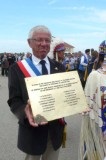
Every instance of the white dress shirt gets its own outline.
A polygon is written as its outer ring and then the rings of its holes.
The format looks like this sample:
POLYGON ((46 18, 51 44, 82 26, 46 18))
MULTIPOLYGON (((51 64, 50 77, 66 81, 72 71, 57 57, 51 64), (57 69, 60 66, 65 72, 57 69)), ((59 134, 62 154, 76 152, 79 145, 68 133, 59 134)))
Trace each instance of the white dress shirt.
MULTIPOLYGON (((42 67, 40 63, 38 63, 42 60, 41 59, 40 59, 36 57, 32 54, 32 61, 36 68, 38 69, 41 74, 42 74, 42 67)), ((45 64, 46 67, 48 71, 48 74, 50 74, 50 63, 47 56, 43 59, 43 61, 44 59, 46 63, 45 64)))

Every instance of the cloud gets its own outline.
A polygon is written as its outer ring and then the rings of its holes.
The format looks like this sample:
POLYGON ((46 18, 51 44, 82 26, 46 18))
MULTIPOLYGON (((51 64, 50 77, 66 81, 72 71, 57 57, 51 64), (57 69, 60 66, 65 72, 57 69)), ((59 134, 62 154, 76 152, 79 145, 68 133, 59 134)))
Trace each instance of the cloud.
POLYGON ((106 23, 106 10, 97 10, 99 9, 96 10, 95 8, 94 13, 95 17, 99 18, 98 19, 98 21, 106 23))
POLYGON ((74 4, 71 2, 65 1, 64 0, 64 5, 62 2, 61 4, 59 0, 47 0, 47 3, 43 0, 45 5, 38 5, 36 11, 32 9, 31 13, 26 12, 26 14, 21 14, 21 16, 17 14, 7 14, 6 17, 2 18, 2 20, 7 19, 5 22, 2 22, 0 27, 2 32, 1 33, 0 51, 5 49, 5 51, 11 50, 12 51, 28 51, 29 47, 25 39, 25 36, 27 40, 27 32, 28 34, 30 28, 36 24, 40 24, 41 23, 48 26, 52 32, 53 36, 59 37, 61 38, 70 44, 81 50, 86 47, 90 47, 93 45, 98 47, 99 43, 103 40, 106 39, 106 10, 104 9, 100 9, 100 6, 96 7, 96 5, 94 6, 88 6, 92 4, 90 2, 89 5, 83 6, 85 5, 79 6, 79 4, 74 2, 75 6, 71 6, 74 4), (5 29, 5 25, 6 27, 8 23, 8 29, 5 29), (4 37, 6 39, 3 41, 4 37), (15 40, 17 39, 22 39, 20 40, 15 40), (68 6, 67 5, 66 7, 67 3, 68 2, 68 6))
POLYGON ((91 11, 95 9, 94 7, 90 7, 80 6, 82 7, 74 6, 73 7, 69 6, 68 7, 66 6, 62 7, 54 7, 51 9, 60 10, 66 10, 67 12, 67 10, 80 11, 91 11))
POLYGON ((58 0, 50 0, 48 4, 49 5, 55 4, 57 1, 58 0))
POLYGON ((94 21, 98 22, 96 21, 100 22, 98 21, 102 22, 106 22, 106 10, 100 9, 97 8, 92 6, 90 7, 80 6, 82 7, 74 6, 73 7, 67 6, 69 7, 66 6, 62 7, 54 7, 51 9, 58 10, 63 10, 68 12, 69 10, 70 12, 70 13, 74 11, 75 11, 75 15, 79 16, 76 18, 78 19, 78 17, 83 17, 82 18, 81 20, 84 20, 84 16, 86 21, 92 20, 91 21, 93 22, 94 21))

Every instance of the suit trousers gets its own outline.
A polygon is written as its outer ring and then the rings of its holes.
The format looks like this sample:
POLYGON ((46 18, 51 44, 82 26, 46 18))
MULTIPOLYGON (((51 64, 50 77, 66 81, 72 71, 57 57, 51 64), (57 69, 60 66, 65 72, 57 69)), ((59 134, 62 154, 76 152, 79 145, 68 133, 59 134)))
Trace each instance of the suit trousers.
POLYGON ((32 156, 34 155, 28 155, 27 153, 25 160, 58 160, 60 148, 59 149, 55 151, 53 148, 50 138, 51 137, 48 137, 48 141, 46 151, 41 155, 36 155, 32 156))

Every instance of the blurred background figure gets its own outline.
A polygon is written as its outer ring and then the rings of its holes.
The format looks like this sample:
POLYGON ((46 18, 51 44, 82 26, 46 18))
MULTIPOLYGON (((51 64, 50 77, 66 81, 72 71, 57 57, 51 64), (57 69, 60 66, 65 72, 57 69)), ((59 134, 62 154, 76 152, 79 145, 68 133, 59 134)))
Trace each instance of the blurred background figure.
POLYGON ((54 59, 59 62, 62 63, 64 59, 65 46, 64 43, 61 43, 57 45, 56 46, 54 49, 53 56, 54 54, 54 59))
POLYGON ((99 51, 102 52, 106 53, 106 40, 105 40, 100 44, 99 48, 99 51))
POLYGON ((58 61, 62 63, 64 59, 65 48, 64 41, 62 39, 58 38, 53 38, 52 36, 52 41, 50 47, 50 53, 49 51, 48 56, 52 59, 56 59, 54 60, 58 61))
POLYGON ((70 70, 69 62, 69 58, 67 57, 65 57, 65 45, 63 40, 58 38, 53 38, 52 41, 50 48, 50 52, 48 54, 49 57, 56 60, 57 61, 61 63, 65 66, 66 70, 66 71, 70 70))
POLYGON ((85 72, 89 62, 91 59, 90 53, 90 49, 86 49, 85 52, 81 57, 78 71, 79 75, 82 85, 83 89, 85 87, 85 83, 86 81, 84 79, 85 72))
POLYGON ((84 90, 87 102, 89 108, 89 112, 87 113, 88 112, 83 113, 81 131, 81 138, 80 145, 81 143, 79 150, 80 150, 79 159, 77 160, 82 160, 82 157, 84 157, 84 160, 101 160, 105 158, 106 156, 106 49, 106 42, 105 44, 103 40, 103 43, 100 44, 99 49, 99 53, 94 51, 91 53, 96 53, 96 55, 98 58, 98 60, 95 66, 95 70, 92 70, 89 75, 86 82, 85 88, 84 90), (102 46, 100 45, 103 44, 102 46))
POLYGON ((9 66, 10 67, 15 61, 16 63, 16 59, 14 54, 8 53, 7 58, 8 58, 9 66))
POLYGON ((1 75, 4 76, 8 76, 8 74, 9 64, 8 59, 6 54, 4 54, 1 62, 1 75))
POLYGON ((24 54, 21 60, 31 57, 32 54, 30 52, 26 52, 28 53, 24 54))
POLYGON ((88 76, 91 72, 93 68, 94 70, 94 66, 98 59, 98 57, 99 53, 95 50, 92 52, 91 53, 91 60, 88 64, 87 70, 88 74, 87 72, 88 76))

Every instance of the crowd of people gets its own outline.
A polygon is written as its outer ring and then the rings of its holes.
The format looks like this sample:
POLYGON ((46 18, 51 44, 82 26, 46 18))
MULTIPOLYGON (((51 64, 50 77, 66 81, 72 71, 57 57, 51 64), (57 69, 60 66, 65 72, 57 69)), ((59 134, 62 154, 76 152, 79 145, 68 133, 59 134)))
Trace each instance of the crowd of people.
MULTIPOLYGON (((66 71, 70 71, 77 70, 79 74, 81 82, 83 87, 85 86, 86 79, 89 74, 92 70, 96 61, 97 61, 98 56, 98 52, 96 50, 92 49, 85 49, 85 53, 83 53, 80 51, 73 53, 66 53, 65 50, 65 46, 63 42, 59 42, 59 44, 55 46, 54 50, 52 54, 53 54, 52 58, 55 59, 61 63, 65 66, 66 71), (87 76, 86 73, 86 69, 87 71, 87 76)), ((20 61, 31 56, 31 53, 27 52, 29 53, 24 54, 26 53, 20 54, 4 53, 0 55, 0 59, 1 65, 0 63, 1 69, 1 75, 4 76, 8 76, 8 71, 10 66, 14 63, 18 61, 20 61)), ((50 53, 48 55, 51 59, 50 53)))
POLYGON ((25 53, 21 54, 18 54, 14 53, 16 54, 8 53, 4 53, 0 54, 0 60, 1 74, 3 76, 8 76, 8 72, 11 65, 16 62, 28 57, 31 56, 31 53, 27 52, 29 53, 23 54, 25 53))

